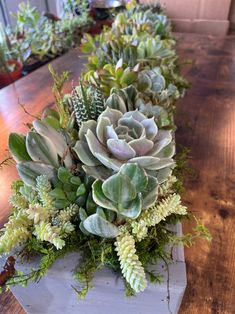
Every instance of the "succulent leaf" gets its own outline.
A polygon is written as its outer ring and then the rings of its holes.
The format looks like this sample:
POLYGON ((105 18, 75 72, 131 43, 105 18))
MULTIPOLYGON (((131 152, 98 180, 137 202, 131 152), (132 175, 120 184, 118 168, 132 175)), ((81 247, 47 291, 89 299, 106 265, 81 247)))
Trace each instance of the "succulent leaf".
POLYGON ((95 167, 84 166, 84 164, 82 167, 85 172, 87 175, 100 180, 104 180, 111 176, 113 172, 109 169, 105 167, 100 165, 95 167))
POLYGON ((90 152, 89 147, 87 143, 82 141, 77 141, 75 147, 74 145, 73 149, 76 153, 78 157, 82 162, 88 166, 97 166, 101 164, 98 159, 94 157, 94 155, 90 152))
POLYGON ((109 238, 114 238, 118 236, 120 232, 118 228, 113 224, 103 218, 98 214, 97 213, 90 216, 83 221, 83 225, 86 230, 92 234, 102 237, 109 238))
POLYGON ((101 180, 97 180, 93 183, 92 188, 92 194, 94 202, 99 206, 115 211, 117 211, 117 209, 114 203, 106 197, 102 189, 102 182, 101 180))
POLYGON ((136 219, 140 214, 142 209, 143 203, 143 198, 141 194, 142 193, 138 193, 136 197, 136 198, 129 202, 127 202, 120 204, 118 208, 121 215, 131 219, 136 219))
POLYGON ((136 198, 136 190, 129 177, 119 173, 112 176, 105 181, 102 185, 102 189, 105 196, 113 202, 120 204, 131 201, 136 198))
POLYGON ((31 159, 27 151, 26 146, 26 141, 25 136, 16 133, 12 133, 9 135, 8 144, 8 145, 10 152, 12 155, 15 161, 19 163, 20 162, 30 161, 31 159))
POLYGON ((47 175, 48 179, 53 182, 56 182, 57 179, 56 172, 55 168, 49 165, 44 164, 42 163, 38 163, 29 161, 29 162, 20 163, 16 166, 20 177, 26 185, 30 185, 35 186, 36 184, 36 178, 41 175, 43 174, 47 175))
POLYGON ((66 168, 60 167, 58 170, 58 174, 57 172, 58 178, 59 180, 64 183, 67 182, 68 182, 68 181, 72 176, 72 175, 66 168))
POLYGON ((34 161, 39 162, 40 162, 51 165, 55 167, 59 167, 58 155, 57 154, 55 146, 51 141, 37 133, 33 132, 29 132, 26 137, 26 144, 27 150, 30 156, 34 161))
POLYGON ((85 141, 86 140, 85 135, 89 129, 94 133, 96 129, 97 125, 97 122, 94 120, 88 120, 90 121, 86 121, 81 124, 81 128, 79 130, 79 138, 83 141, 85 141))
POLYGON ((159 185, 158 181, 155 177, 149 176, 148 177, 148 182, 147 186, 143 192, 142 194, 143 198, 143 208, 146 208, 152 205, 156 200, 158 195, 158 191, 159 185))
POLYGON ((134 157, 135 157, 136 153, 134 149, 131 147, 131 143, 130 146, 125 140, 115 139, 108 139, 107 142, 107 146, 109 149, 109 150, 113 155, 115 157, 118 159, 123 160, 128 160, 134 157))
POLYGON ((140 168, 137 164, 124 164, 120 169, 120 173, 125 175, 129 177, 131 181, 131 182, 135 187, 137 192, 141 192, 144 191, 147 186, 148 182, 148 179, 144 169, 140 168))
POLYGON ((67 168, 71 168, 73 164, 72 157, 67 143, 63 135, 50 126, 48 125, 44 122, 37 120, 33 121, 33 125, 38 134, 39 134, 53 143, 56 143, 56 151, 58 155, 62 158, 64 163, 67 168))

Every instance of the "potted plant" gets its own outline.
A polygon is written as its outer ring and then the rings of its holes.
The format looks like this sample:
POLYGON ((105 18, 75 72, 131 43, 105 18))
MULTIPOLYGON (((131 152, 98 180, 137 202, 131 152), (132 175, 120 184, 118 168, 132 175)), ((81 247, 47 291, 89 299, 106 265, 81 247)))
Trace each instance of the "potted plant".
POLYGON ((8 85, 20 78, 22 75, 22 64, 16 59, 12 50, 11 51, 11 46, 8 38, 1 24, 0 26, 0 30, 2 41, 0 44, 0 87, 3 87, 8 85))
POLYGON ((181 244, 191 245, 195 237, 211 238, 207 230, 198 220, 193 234, 181 235, 179 222, 190 216, 180 197, 182 170, 182 159, 175 157, 175 128, 173 116, 175 100, 184 95, 186 83, 179 73, 176 55, 173 50, 174 42, 167 30, 169 23, 164 15, 155 12, 151 9, 130 3, 129 10, 119 13, 111 29, 103 31, 101 43, 109 38, 115 54, 105 46, 94 48, 91 36, 86 37, 83 48, 93 51, 88 62, 88 72, 82 74, 80 84, 74 88, 70 94, 64 95, 63 84, 68 78, 67 71, 60 75, 50 68, 54 81, 53 89, 56 99, 57 109, 46 109, 41 117, 32 122, 32 126, 26 135, 11 133, 9 139, 9 149, 16 163, 20 179, 13 183, 10 201, 13 208, 11 216, 1 232, 0 241, 0 252, 12 254, 19 259, 31 258, 31 264, 20 265, 18 259, 15 270, 14 257, 9 257, 0 278, 5 286, 10 287, 18 284, 31 285, 28 298, 21 289, 13 290, 24 305, 30 303, 29 313, 41 312, 50 313, 70 312, 95 313, 101 311, 119 313, 155 313, 157 307, 161 313, 177 313, 185 287, 185 268, 181 244), (81 299, 85 297, 92 286, 92 278, 97 285, 83 302, 78 303, 71 294, 73 289, 81 299), (113 276, 104 265, 123 279, 117 283, 113 276), (45 275, 45 279, 37 286, 30 281, 38 282, 45 275), (123 295, 124 290, 127 296, 138 295, 130 300, 123 295), (72 279, 71 269, 79 285, 72 279), (156 286, 163 279, 166 285, 156 286), (132 35, 136 40, 136 45, 128 45, 134 41, 132 35), (116 58, 120 55, 124 57, 116 62, 116 58), (136 52, 129 58, 129 52, 136 52), (103 64, 106 57, 109 63, 103 64))

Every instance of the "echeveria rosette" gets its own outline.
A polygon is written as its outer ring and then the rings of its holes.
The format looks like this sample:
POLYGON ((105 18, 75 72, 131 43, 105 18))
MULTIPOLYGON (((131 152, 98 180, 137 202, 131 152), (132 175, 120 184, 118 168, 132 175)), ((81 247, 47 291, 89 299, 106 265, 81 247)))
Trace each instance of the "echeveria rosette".
POLYGON ((124 113, 118 110, 107 107, 105 111, 99 116, 98 121, 90 120, 83 123, 79 133, 80 140, 76 143, 74 149, 83 164, 83 168, 86 173, 98 179, 106 179, 112 174, 118 172, 122 165, 129 163, 136 163, 148 172, 157 171, 171 167, 174 163, 172 158, 175 152, 175 146, 172 140, 172 135, 170 130, 159 130, 153 118, 148 118, 137 110, 124 113))
MULTIPOLYGON (((145 170, 134 163, 128 163, 121 166, 121 167, 118 173, 114 174, 104 181, 97 179, 92 186, 92 194, 94 202, 101 208, 109 212, 115 213, 119 220, 132 219, 136 219, 140 215, 142 208, 147 208, 156 202, 158 191, 158 179, 148 175, 145 170)), ((90 233, 104 237, 116 237, 119 231, 117 227, 106 218, 103 211, 98 210, 96 213, 86 218, 83 222, 84 228, 90 233)))

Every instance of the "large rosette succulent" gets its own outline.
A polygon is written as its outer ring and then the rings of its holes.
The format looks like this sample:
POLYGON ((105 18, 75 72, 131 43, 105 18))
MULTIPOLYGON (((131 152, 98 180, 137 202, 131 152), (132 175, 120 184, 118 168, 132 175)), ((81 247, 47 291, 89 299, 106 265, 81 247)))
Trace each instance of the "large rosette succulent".
POLYGON ((136 163, 148 173, 152 173, 166 168, 168 169, 172 166, 174 162, 172 158, 175 151, 175 147, 172 138, 171 131, 165 130, 159 130, 153 118, 148 118, 143 114, 138 111, 130 111, 123 114, 121 111, 107 107, 103 113, 99 116, 98 121, 90 120, 83 123, 79 132, 79 136, 80 140, 76 143, 74 149, 83 164, 83 169, 87 174, 99 179, 105 179, 114 173, 118 172, 121 166, 126 163, 136 163))

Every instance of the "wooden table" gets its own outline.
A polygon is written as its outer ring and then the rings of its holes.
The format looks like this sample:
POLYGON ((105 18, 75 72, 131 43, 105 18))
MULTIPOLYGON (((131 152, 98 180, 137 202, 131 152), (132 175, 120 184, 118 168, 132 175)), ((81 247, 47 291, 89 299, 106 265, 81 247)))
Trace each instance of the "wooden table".
MULTIPOLYGON (((192 84, 192 88, 178 104, 178 111, 176 117, 178 128, 176 136, 178 142, 190 148, 190 164, 195 170, 196 175, 192 178, 188 178, 186 184, 186 191, 183 196, 184 201, 195 214, 205 223, 212 233, 213 239, 212 244, 202 240, 197 240, 195 245, 185 251, 186 256, 188 279, 188 285, 181 309, 179 314, 235 314, 235 195, 234 191, 235 183, 235 36, 222 38, 191 34, 176 34, 179 40, 178 49, 181 58, 189 58, 193 59, 193 64, 183 71, 192 84)), ((26 128, 23 124, 33 119, 26 115, 18 105, 18 98, 26 105, 27 111, 36 116, 44 107, 53 105, 53 97, 51 91, 52 82, 46 66, 40 69, 10 86, 0 91, 0 124, 1 128, 0 143, 1 147, 0 160, 3 156, 3 152, 7 146, 7 138, 10 131, 24 132, 26 128)), ((9 206, 6 201, 10 193, 10 182, 17 176, 13 166, 5 169, 1 172, 0 183, 1 189, 0 200, 1 206, 0 219, 1 225, 5 222, 9 212, 9 206)), ((83 61, 78 59, 76 51, 72 51, 53 62, 54 67, 58 70, 72 70, 71 78, 76 79, 81 69, 83 61)), ((0 297, 0 314, 25 313, 10 292, 0 297)), ((184 232, 189 231, 194 224, 187 221, 184 225, 184 232)), ((71 85, 67 84, 66 89, 70 89, 71 85)))

